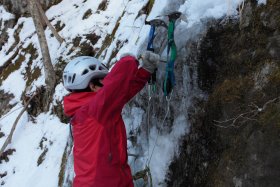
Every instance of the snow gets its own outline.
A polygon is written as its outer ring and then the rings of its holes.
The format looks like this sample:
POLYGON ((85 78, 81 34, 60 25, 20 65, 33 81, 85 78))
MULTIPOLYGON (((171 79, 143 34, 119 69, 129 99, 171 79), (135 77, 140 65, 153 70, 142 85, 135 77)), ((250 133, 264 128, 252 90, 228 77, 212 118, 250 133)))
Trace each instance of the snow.
MULTIPOLYGON (((35 32, 35 28, 33 23, 32 18, 19 18, 18 25, 22 23, 23 25, 22 29, 23 31, 19 33, 19 37, 20 41, 24 42, 24 44, 27 40, 28 42, 29 37, 31 37, 35 32)), ((36 37, 32 40, 39 40, 36 37)), ((38 43, 37 41, 36 43, 38 43)))
POLYGON ((149 20, 157 18, 157 16, 163 15, 162 14, 163 9, 171 2, 168 0, 155 0, 155 2, 151 12, 150 15, 149 15, 147 20, 149 21, 149 20))
POLYGON ((54 103, 62 101, 63 97, 64 96, 70 93, 64 88, 62 83, 59 83, 56 87, 55 92, 53 97, 54 103))
POLYGON ((267 2, 267 1, 268 0, 258 0, 258 5, 264 4, 265 6, 267 2))
POLYGON ((9 19, 13 19, 16 17, 14 15, 6 11, 4 7, 1 5, 0 6, 0 19, 2 19, 4 21, 11 20, 9 19))
MULTIPOLYGON (((6 92, 14 94, 14 97, 16 98, 13 99, 11 104, 14 103, 16 102, 14 101, 19 101, 22 93, 24 91, 25 87, 25 81, 23 76, 20 71, 13 71, 2 84, 2 86, 1 86, 6 92)), ((13 60, 12 63, 15 63, 15 60, 13 60)))
MULTIPOLYGON (((66 25, 58 33, 66 40, 61 45, 52 35, 48 27, 45 31, 53 65, 58 64, 60 58, 67 62, 79 51, 79 47, 73 47, 73 40, 80 35, 81 41, 91 43, 86 39, 86 35, 94 33, 101 37, 96 44, 89 44, 98 51, 102 47, 106 36, 113 34, 116 24, 119 24, 111 42, 100 55, 100 59, 107 63, 113 62, 125 53, 130 53, 136 56, 146 46, 147 38, 150 27, 144 24, 145 19, 150 20, 162 14, 170 5, 183 13, 187 15, 188 22, 179 22, 177 33, 188 32, 188 37, 175 39, 180 45, 200 31, 197 25, 201 24, 201 19, 216 18, 231 14, 236 15, 236 7, 243 1, 239 0, 206 0, 202 1, 192 0, 183 1, 169 0, 156 0, 152 10, 149 16, 143 14, 139 16, 138 13, 149 0, 135 0, 109 1, 106 11, 97 10, 101 0, 90 1, 78 0, 65 0, 47 10, 46 14, 53 25, 57 24, 66 25), (122 43, 115 58, 111 59, 112 54, 118 43, 122 43), (87 19, 83 19, 84 14, 90 9, 92 13, 87 19)), ((0 175, 6 171, 8 175, 0 179, 3 187, 11 187, 18 186, 27 187, 31 186, 38 187, 55 187, 58 183, 58 178, 62 157, 69 135, 68 125, 60 122, 58 118, 50 113, 42 113, 32 121, 25 112, 18 124, 11 143, 8 148, 17 149, 9 158, 9 162, 3 161, 0 168, 0 175), (45 149, 48 149, 43 162, 38 167, 37 160, 45 149)), ((144 139, 137 143, 143 143, 144 154, 136 164, 131 157, 130 162, 134 172, 143 168, 154 145, 156 145, 150 166, 155 186, 163 183, 168 166, 174 155, 178 153, 179 138, 189 131, 188 121, 183 114, 176 114, 171 132, 167 134, 159 134, 155 127, 151 128, 149 136, 150 141, 149 148, 144 139)), ((17 116, 22 108, 21 95, 25 91, 26 83, 25 73, 30 73, 25 70, 30 64, 31 55, 25 55, 25 59, 18 65, 18 69, 9 75, 0 85, 0 89, 15 95, 10 104, 15 104, 8 114, 0 117, 0 129, 6 136, 0 139, 0 146, 3 144, 17 116)), ((9 38, 0 51, 0 63, 1 67, 18 49, 20 54, 25 54, 22 49, 26 48, 31 44, 39 51, 40 48, 33 23, 31 18, 21 17, 15 27, 7 30, 9 38), (14 33, 22 24, 22 28, 19 33, 19 43, 14 47, 15 40, 14 33)), ((132 107, 130 114, 124 113, 124 118, 128 132, 138 130, 143 122, 144 110, 138 107, 132 107)), ((45 84, 41 53, 38 52, 38 57, 32 61, 31 67, 38 67, 42 69, 40 77, 31 84, 31 93, 38 86, 45 84)), ((60 82, 55 90, 52 106, 60 104, 63 97, 68 93, 60 82)), ((7 12, 0 5, 0 19, 5 20, 14 19, 13 15, 7 12)), ((132 142, 128 141, 129 152, 137 153, 133 146, 132 142)), ((19 55, 10 62, 15 64, 19 57, 19 55)), ((265 4, 266 0, 259 0, 258 4, 265 4)))
MULTIPOLYGON (((16 150, 10 158, 9 162, 5 162, 1 164, 0 173, 7 171, 8 175, 5 179, 5 186, 25 186, 56 187, 58 183, 58 176, 61 160, 61 156, 63 153, 67 139, 67 135, 68 129, 66 125, 61 123, 58 118, 49 114, 42 114, 36 118, 36 124, 28 120, 28 116, 25 114, 18 123, 10 148, 15 148, 16 150), (49 149, 46 153, 45 158, 41 165, 38 166, 37 162, 44 149, 49 149), (43 136, 46 141, 41 141, 43 136), (42 144, 42 148, 40 148, 40 143, 42 144)), ((9 119, 15 119, 18 113, 13 113, 9 119)), ((7 120, 8 124, 13 122, 7 120)))
POLYGON ((225 15, 236 15, 237 13, 236 7, 244 1, 242 0, 207 0, 201 1, 189 0, 191 1, 186 1, 178 10, 187 15, 187 20, 189 21, 188 26, 189 27, 198 22, 202 19, 207 18, 219 18, 225 15))

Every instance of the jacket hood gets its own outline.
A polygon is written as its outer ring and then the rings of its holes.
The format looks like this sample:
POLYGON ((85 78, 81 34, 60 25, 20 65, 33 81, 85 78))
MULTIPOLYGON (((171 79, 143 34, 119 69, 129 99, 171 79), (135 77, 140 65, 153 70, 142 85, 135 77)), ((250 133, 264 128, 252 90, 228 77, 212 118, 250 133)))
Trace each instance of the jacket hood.
POLYGON ((93 100, 92 99, 96 94, 96 92, 81 92, 77 93, 72 93, 64 97, 63 102, 64 108, 64 112, 68 117, 72 117, 79 108, 85 105, 91 101, 89 100, 93 100))

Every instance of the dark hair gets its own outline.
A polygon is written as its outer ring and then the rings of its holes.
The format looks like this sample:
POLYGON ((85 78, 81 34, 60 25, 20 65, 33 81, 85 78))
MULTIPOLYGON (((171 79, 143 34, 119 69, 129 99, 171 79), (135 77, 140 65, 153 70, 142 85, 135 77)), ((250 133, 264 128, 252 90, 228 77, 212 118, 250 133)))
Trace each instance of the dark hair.
POLYGON ((97 86, 102 87, 103 87, 103 84, 99 81, 102 79, 96 78, 94 79, 93 79, 89 82, 97 86))
MULTIPOLYGON (((103 84, 99 81, 102 79, 96 78, 94 79, 93 79, 88 83, 91 83, 97 86, 102 87, 103 87, 103 84)), ((88 84, 88 87, 84 89, 74 90, 71 91, 73 92, 91 92, 90 86, 88 84)))

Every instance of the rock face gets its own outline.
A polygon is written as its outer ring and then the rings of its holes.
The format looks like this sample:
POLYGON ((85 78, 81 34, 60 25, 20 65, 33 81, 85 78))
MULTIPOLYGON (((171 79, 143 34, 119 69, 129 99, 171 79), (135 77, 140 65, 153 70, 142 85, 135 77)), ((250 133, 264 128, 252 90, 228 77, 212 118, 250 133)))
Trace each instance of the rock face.
MULTIPOLYGON (((0 0, 0 4, 4 5, 5 8, 10 12, 14 14, 18 17, 21 16, 25 16, 29 15, 28 11, 27 0, 0 0)), ((40 0, 40 2, 42 6, 45 10, 51 6, 60 2, 62 1, 60 0, 40 0)))
POLYGON ((12 107, 9 103, 9 102, 13 97, 13 95, 5 93, 3 92, 5 91, 0 90, 0 109, 1 107, 0 116, 1 116, 11 109, 12 107))
POLYGON ((0 4, 4 5, 5 8, 10 12, 18 15, 22 15, 27 12, 27 1, 25 0, 19 1, 21 0, 1 0, 0 3, 0 4))
POLYGON ((206 33, 199 43, 194 43, 195 47, 192 53, 195 57, 191 59, 191 64, 198 63, 198 85, 204 92, 208 94, 207 101, 199 101, 194 104, 196 112, 190 114, 192 125, 190 134, 186 135, 180 149, 180 153, 170 166, 168 186, 179 187, 209 186, 214 187, 243 187, 275 187, 280 185, 280 164, 279 160, 280 154, 280 60, 280 40, 279 36, 280 30, 280 2, 276 0, 268 0, 266 5, 259 5, 253 0, 247 0, 240 19, 231 19, 227 18, 210 23, 206 33))

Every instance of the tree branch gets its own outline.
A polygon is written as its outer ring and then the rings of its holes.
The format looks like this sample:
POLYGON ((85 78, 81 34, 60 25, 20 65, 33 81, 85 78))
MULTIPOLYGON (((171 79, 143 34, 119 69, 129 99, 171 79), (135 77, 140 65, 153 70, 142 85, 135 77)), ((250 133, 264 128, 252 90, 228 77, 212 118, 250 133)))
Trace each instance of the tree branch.
POLYGON ((0 158, 4 152, 6 148, 11 142, 13 134, 17 125, 19 120, 27 108, 30 102, 37 94, 37 92, 35 92, 32 97, 28 100, 24 107, 19 114, 15 121, 7 138, 2 147, 0 151, 0 158))
POLYGON ((255 117, 262 112, 271 104, 280 101, 280 95, 279 97, 272 99, 263 104, 262 108, 253 103, 250 104, 249 107, 253 107, 253 109, 247 112, 239 114, 236 116, 232 118, 221 121, 215 120, 213 120, 214 124, 212 125, 222 128, 226 128, 233 127, 238 128, 245 123, 249 121, 257 121, 257 119, 255 117))
POLYGON ((56 30, 49 21, 46 15, 45 14, 45 13, 40 4, 38 1, 35 1, 36 7, 38 8, 40 15, 40 16, 47 25, 52 32, 53 34, 60 43, 61 44, 63 43, 64 39, 60 36, 56 30))

